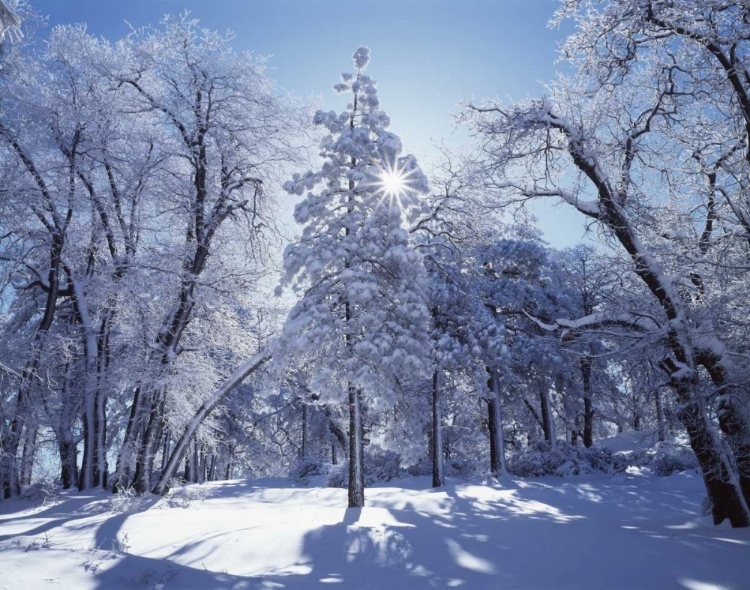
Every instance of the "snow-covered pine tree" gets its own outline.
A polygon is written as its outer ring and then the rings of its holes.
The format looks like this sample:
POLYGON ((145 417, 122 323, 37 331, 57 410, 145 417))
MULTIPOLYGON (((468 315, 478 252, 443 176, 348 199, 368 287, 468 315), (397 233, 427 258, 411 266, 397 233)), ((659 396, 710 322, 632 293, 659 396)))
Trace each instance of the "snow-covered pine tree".
POLYGON ((425 302, 424 271, 420 255, 411 247, 404 223, 420 205, 419 195, 427 192, 427 182, 413 155, 401 156, 402 147, 399 138, 387 130, 390 120, 380 108, 375 81, 363 73, 369 61, 369 49, 360 47, 353 56, 356 74, 343 74, 341 82, 334 87, 338 93, 350 92, 353 100, 342 113, 318 111, 313 122, 328 131, 321 143, 321 155, 325 162, 318 171, 295 176, 284 187, 290 194, 306 194, 295 210, 295 220, 304 226, 301 237, 284 252, 285 274, 278 290, 290 285, 303 294, 289 314, 278 347, 287 360, 301 354, 317 369, 309 388, 324 402, 347 399, 349 410, 349 507, 364 506, 363 431, 363 403, 371 413, 393 406, 399 380, 425 372, 428 365, 428 335, 429 313, 425 302))

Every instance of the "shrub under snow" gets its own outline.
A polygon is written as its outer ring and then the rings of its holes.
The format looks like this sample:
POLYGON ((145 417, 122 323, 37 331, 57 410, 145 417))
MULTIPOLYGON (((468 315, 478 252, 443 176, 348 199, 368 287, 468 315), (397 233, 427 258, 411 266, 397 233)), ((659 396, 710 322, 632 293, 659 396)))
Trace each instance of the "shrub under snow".
POLYGON ((316 458, 302 458, 289 474, 290 479, 296 483, 302 485, 308 485, 313 477, 329 474, 332 465, 324 462, 320 459, 316 458))
POLYGON ((693 451, 688 447, 668 442, 658 442, 655 447, 655 453, 651 462, 651 469, 656 475, 663 476, 671 475, 672 473, 685 471, 697 468, 698 464, 697 459, 693 451))
POLYGON ((623 456, 612 453, 609 449, 589 448, 558 442, 555 449, 551 449, 548 441, 534 443, 523 451, 511 457, 508 463, 508 468, 511 473, 521 477, 537 477, 553 475, 562 477, 573 475, 597 473, 613 473, 624 471, 628 466, 628 460, 623 456))
MULTIPOLYGON (((328 487, 348 487, 348 459, 336 465, 331 464, 315 458, 305 458, 300 461, 290 474, 290 479, 301 485, 310 485, 315 477, 324 476, 322 484, 328 487)), ((407 471, 400 466, 400 456, 394 452, 377 448, 365 453, 364 463, 365 477, 365 485, 370 486, 376 483, 386 482, 399 477, 407 476, 407 471)))

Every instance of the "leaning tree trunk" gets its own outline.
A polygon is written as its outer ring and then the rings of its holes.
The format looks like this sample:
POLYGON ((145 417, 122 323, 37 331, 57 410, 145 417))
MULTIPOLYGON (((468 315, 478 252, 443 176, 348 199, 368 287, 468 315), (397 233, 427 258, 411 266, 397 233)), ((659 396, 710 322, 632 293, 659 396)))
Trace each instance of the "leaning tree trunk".
POLYGON ((431 448, 432 472, 432 487, 442 487, 445 483, 443 450, 442 419, 440 403, 440 370, 435 370, 433 374, 432 383, 432 425, 431 448))
POLYGON ((702 351, 698 356, 698 360, 708 372, 714 385, 723 393, 718 397, 717 412, 720 428, 732 450, 737 468, 740 485, 746 503, 750 506, 750 412, 746 408, 748 401, 748 393, 730 383, 724 348, 719 342, 711 341, 712 347, 707 351, 702 351), (724 354, 716 354, 723 351, 724 354))
POLYGON ((697 401, 689 401, 688 395, 678 390, 678 395, 685 400, 678 416, 688 432, 691 446, 700 464, 711 505, 714 524, 719 524, 728 518, 733 527, 750 527, 750 511, 744 499, 730 460, 707 417, 705 411, 697 401))
MULTIPOLYGON (((175 443, 170 457, 165 468, 162 472, 158 482, 151 492, 162 495, 168 491, 169 484, 187 451, 191 440, 204 420, 224 397, 246 378, 258 369, 272 357, 269 353, 259 353, 236 370, 220 387, 211 397, 202 404, 196 413, 188 423, 180 439, 175 443)), ((227 480, 231 472, 231 457, 227 467, 227 480)))

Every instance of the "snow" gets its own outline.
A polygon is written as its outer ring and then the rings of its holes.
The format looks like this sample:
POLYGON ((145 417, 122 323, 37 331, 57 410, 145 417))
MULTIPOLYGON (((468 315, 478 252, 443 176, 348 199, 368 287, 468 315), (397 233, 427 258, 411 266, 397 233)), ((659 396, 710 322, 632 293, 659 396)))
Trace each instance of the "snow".
POLYGON ((657 588, 662 589, 747 588, 750 581, 750 530, 715 527, 699 511, 704 493, 700 476, 690 472, 659 479, 644 469, 631 469, 626 475, 528 480, 502 478, 502 484, 482 485, 452 481, 441 490, 431 490, 426 476, 367 489, 365 509, 346 509, 346 489, 292 487, 288 480, 238 480, 191 486, 180 490, 183 499, 150 497, 120 503, 103 493, 64 493, 53 504, 35 507, 25 500, 12 500, 0 506, 0 588, 58 588, 99 589, 134 588, 299 589, 332 587, 365 589, 478 588, 657 588))
POLYGON ((658 440, 658 436, 656 430, 640 430, 621 433, 613 436, 596 441, 596 446, 602 448, 606 448, 615 453, 637 451, 637 450, 644 451, 654 447, 658 440))

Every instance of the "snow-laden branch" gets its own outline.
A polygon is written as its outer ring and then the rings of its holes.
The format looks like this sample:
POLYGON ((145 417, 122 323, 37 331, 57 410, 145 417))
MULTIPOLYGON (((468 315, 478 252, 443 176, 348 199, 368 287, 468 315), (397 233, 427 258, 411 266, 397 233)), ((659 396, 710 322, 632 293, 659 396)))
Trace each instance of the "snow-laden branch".
POLYGON ((597 312, 575 319, 555 319, 553 324, 545 322, 523 310, 524 315, 541 329, 545 332, 552 333, 561 332, 561 340, 570 339, 574 337, 575 333, 606 327, 617 326, 644 332, 647 328, 639 323, 645 316, 629 314, 614 314, 603 312, 597 312))

